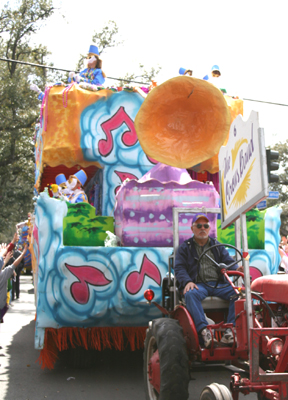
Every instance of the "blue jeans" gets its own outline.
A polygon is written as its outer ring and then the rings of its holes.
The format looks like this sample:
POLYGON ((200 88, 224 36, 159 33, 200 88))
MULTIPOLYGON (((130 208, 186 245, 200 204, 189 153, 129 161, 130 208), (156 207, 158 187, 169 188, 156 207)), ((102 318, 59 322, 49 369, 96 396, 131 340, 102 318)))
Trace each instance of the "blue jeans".
MULTIPOLYGON (((222 287, 228 284, 218 284, 217 288, 213 289, 209 287, 202 283, 197 283, 198 289, 189 290, 185 295, 186 306, 192 317, 194 321, 195 326, 198 333, 204 328, 208 325, 201 302, 208 296, 216 296, 225 300, 230 300, 229 309, 227 319, 227 323, 233 323, 235 326, 235 310, 234 303, 237 299, 237 297, 231 300, 230 297, 235 295, 235 292, 231 286, 222 287)), ((208 282, 209 285, 214 286, 217 282, 208 282)))

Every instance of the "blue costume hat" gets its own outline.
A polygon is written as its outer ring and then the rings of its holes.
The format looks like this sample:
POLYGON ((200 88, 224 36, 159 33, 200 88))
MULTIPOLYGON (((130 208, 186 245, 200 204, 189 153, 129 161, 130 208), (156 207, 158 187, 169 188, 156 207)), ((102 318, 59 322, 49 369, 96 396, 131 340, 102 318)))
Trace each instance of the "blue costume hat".
POLYGON ((78 172, 73 175, 81 184, 83 187, 87 179, 87 176, 84 170, 79 170, 78 172))
POLYGON ((195 214, 192 220, 192 224, 190 225, 193 225, 197 220, 201 218, 205 218, 207 221, 208 223, 209 221, 209 220, 206 214, 204 213, 198 213, 196 214, 195 214))
POLYGON ((184 75, 190 71, 191 73, 191 77, 193 72, 191 69, 180 68, 179 70, 179 74, 182 75, 184 75))
POLYGON ((98 47, 94 45, 90 45, 90 46, 88 54, 92 54, 100 56, 99 55, 98 47))
POLYGON ((61 184, 66 182, 67 180, 64 174, 58 174, 55 178, 55 183, 59 186, 61 184))
POLYGON ((220 70, 218 65, 213 65, 212 69, 211 67, 211 72, 217 72, 215 71, 219 72, 219 77, 221 75, 220 70))

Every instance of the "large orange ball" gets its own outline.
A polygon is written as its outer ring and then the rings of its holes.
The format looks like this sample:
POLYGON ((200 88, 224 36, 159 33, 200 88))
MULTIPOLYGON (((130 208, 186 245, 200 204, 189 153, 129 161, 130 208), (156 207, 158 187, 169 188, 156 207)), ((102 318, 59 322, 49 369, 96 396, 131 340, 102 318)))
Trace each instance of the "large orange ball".
POLYGON ((141 147, 148 156, 165 164, 180 168, 188 168, 210 158, 216 154, 225 140, 230 129, 230 113, 226 102, 220 90, 206 81, 191 77, 179 76, 165 82, 151 91, 143 103, 135 119, 135 127, 141 147))

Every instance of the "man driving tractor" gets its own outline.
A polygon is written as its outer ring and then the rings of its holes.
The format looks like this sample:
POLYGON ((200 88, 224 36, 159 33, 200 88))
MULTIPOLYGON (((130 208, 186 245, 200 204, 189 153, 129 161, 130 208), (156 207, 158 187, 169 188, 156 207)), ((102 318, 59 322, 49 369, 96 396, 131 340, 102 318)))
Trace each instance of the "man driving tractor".
MULTIPOLYGON (((192 222, 191 229, 194 235, 179 246, 176 256, 175 265, 175 275, 180 285, 180 289, 185 296, 186 306, 192 317, 198 334, 202 337, 206 348, 210 348, 212 341, 212 337, 211 333, 207 328, 208 323, 205 317, 204 311, 201 303, 207 296, 216 296, 230 301, 227 319, 227 323, 232 323, 235 327, 235 316, 234 303, 236 299, 235 292, 230 284, 224 283, 222 275, 217 264, 222 263, 228 265, 235 263, 224 246, 215 247, 206 252, 206 250, 219 243, 216 239, 209 237, 210 227, 210 222, 207 216, 203 213, 198 213, 193 217, 192 222), (198 260, 205 251, 206 255, 201 258, 199 266, 198 260)), ((233 344, 233 333, 229 327, 224 333, 221 342, 225 344, 233 344)), ((243 272, 243 267, 234 264, 231 269, 243 272)))

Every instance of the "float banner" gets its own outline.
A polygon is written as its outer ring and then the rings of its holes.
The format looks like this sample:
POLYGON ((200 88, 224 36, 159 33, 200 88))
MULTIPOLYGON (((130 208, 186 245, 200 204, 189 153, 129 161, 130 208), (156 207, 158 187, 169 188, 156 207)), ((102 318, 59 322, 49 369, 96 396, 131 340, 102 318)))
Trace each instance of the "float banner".
POLYGON ((229 135, 229 139, 227 145, 221 147, 219 155, 221 202, 222 207, 221 228, 223 229, 229 225, 238 218, 241 214, 246 212, 259 202, 268 196, 268 182, 267 173, 266 154, 263 129, 259 128, 259 122, 258 113, 252 111, 248 120, 243 122, 242 116, 238 115, 231 125, 229 135))

